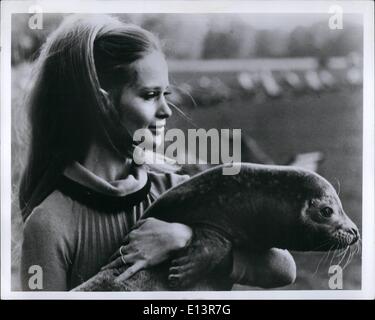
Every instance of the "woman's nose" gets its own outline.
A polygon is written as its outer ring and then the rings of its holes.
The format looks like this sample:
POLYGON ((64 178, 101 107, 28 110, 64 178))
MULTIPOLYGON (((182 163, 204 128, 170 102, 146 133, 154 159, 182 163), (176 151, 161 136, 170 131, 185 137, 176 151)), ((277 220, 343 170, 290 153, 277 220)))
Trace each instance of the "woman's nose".
POLYGON ((157 112, 157 116, 164 119, 164 118, 168 118, 172 115, 172 111, 167 102, 165 97, 162 97, 160 101, 160 105, 157 112))

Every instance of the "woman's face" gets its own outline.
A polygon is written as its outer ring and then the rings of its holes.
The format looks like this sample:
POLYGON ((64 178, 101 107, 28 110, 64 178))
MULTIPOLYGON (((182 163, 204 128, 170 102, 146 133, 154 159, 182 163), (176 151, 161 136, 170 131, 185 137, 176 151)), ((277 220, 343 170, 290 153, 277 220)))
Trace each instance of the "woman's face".
POLYGON ((153 51, 131 65, 135 68, 136 76, 136 81, 130 85, 124 86, 121 93, 119 104, 120 115, 122 119, 122 122, 132 136, 137 129, 147 129, 152 133, 153 141, 159 144, 163 135, 166 123, 166 119, 170 117, 172 113, 166 101, 166 96, 170 93, 168 89, 169 84, 168 73, 168 68, 165 59, 161 53, 157 51, 153 51))

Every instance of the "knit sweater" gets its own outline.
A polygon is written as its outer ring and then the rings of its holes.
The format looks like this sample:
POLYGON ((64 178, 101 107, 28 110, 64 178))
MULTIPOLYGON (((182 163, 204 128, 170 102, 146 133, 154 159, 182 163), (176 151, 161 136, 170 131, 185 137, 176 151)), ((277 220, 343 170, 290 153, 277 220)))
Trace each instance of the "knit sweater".
MULTIPOLYGON (((174 186, 188 180, 189 176, 170 173, 163 174, 147 171, 142 167, 137 167, 124 179, 108 182, 95 175, 76 162, 74 165, 66 169, 59 182, 57 187, 40 205, 35 208, 26 221, 24 227, 24 239, 22 248, 21 269, 21 279, 23 290, 29 290, 30 268, 36 265, 41 267, 43 272, 43 291, 65 291, 70 290, 84 282, 99 272, 101 267, 107 264, 111 255, 120 247, 125 237, 137 220, 141 218, 146 209, 163 193, 174 186)), ((250 266, 240 251, 234 249, 233 256, 233 267, 231 275, 232 280, 236 282, 247 283, 246 277, 247 270, 250 266)))
POLYGON ((28 282, 31 276, 28 272, 29 268, 34 265, 40 266, 43 271, 43 290, 50 291, 65 291, 74 288, 99 272, 101 267, 108 263, 109 258, 121 245, 127 233, 150 205, 154 201, 165 191, 190 177, 176 174, 160 174, 137 167, 126 179, 108 182, 95 175, 77 163, 67 169, 59 181, 57 189, 53 192, 38 206, 34 210, 25 222, 21 264, 21 277, 23 290, 30 290, 28 282))

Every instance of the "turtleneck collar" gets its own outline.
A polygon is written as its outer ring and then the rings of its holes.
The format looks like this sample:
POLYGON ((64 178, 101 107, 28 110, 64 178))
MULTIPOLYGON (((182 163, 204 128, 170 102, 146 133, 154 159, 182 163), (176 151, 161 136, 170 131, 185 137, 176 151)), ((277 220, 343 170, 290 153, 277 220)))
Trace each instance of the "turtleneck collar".
POLYGON ((147 181, 147 172, 145 168, 141 166, 132 165, 129 173, 126 178, 112 181, 107 181, 90 171, 78 162, 75 162, 64 170, 64 176, 86 187, 104 195, 122 197, 138 191, 146 185, 147 181))
POLYGON ((96 175, 80 164, 76 162, 66 169, 58 182, 57 189, 74 200, 79 202, 91 208, 105 212, 114 212, 128 210, 137 205, 146 199, 151 187, 151 185, 146 168, 135 166, 132 167, 128 176, 124 179, 113 181, 107 181, 96 175))

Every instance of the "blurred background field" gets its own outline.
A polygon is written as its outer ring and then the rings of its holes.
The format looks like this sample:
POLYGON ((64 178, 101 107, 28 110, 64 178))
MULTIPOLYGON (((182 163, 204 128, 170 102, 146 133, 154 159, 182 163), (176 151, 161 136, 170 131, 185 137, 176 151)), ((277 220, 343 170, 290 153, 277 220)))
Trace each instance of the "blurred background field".
MULTIPOLYGON (((285 164, 296 154, 315 151, 321 152, 324 158, 317 171, 329 180, 339 191, 345 210, 361 230, 362 195, 362 28, 357 16, 348 17, 344 30, 329 30, 327 24, 327 17, 323 15, 217 15, 181 15, 173 14, 139 15, 120 16, 124 20, 135 22, 156 33, 163 41, 170 68, 170 81, 173 86, 172 101, 185 113, 185 117, 175 111, 168 125, 186 130, 190 128, 240 128, 247 139, 251 139, 274 163, 285 164)), ((20 175, 25 164, 28 142, 27 106, 23 100, 30 82, 31 68, 38 49, 48 35, 61 21, 62 15, 44 14, 44 30, 30 30, 27 25, 29 15, 19 14, 13 17, 12 24, 12 196, 12 254, 13 290, 19 289, 18 275, 20 246, 22 241, 22 224, 17 202, 17 192, 20 175)), ((327 257, 321 253, 293 253, 297 264, 298 274, 295 284, 281 289, 328 289, 328 266, 339 259, 331 254, 327 257)), ((358 253, 344 271, 344 289, 361 289, 361 259, 358 253)), ((238 290, 256 289, 242 286, 234 286, 238 290)))

